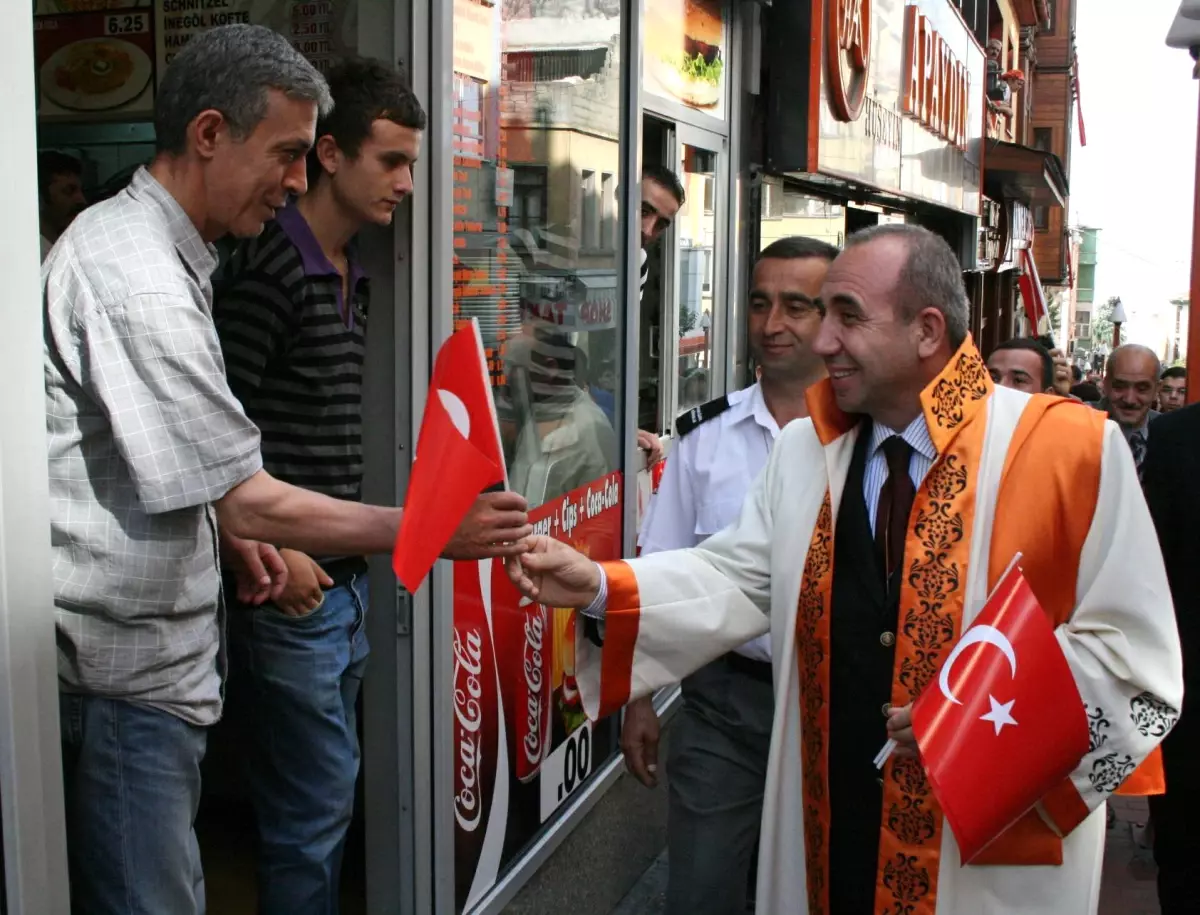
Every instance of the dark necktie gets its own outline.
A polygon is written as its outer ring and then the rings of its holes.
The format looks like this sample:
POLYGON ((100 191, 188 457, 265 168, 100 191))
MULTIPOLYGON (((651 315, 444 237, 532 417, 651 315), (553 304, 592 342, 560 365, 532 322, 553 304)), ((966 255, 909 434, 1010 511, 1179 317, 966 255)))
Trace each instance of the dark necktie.
POLYGON ((1147 441, 1144 435, 1140 430, 1131 434, 1128 440, 1139 479, 1140 481, 1142 477, 1142 469, 1147 450, 1147 441))
POLYGON ((883 442, 882 447, 888 466, 888 477, 881 489, 876 514, 875 537, 876 547, 882 560, 886 579, 890 579, 898 567, 903 553, 909 517, 915 496, 915 490, 909 472, 912 447, 900 436, 892 436, 883 442))

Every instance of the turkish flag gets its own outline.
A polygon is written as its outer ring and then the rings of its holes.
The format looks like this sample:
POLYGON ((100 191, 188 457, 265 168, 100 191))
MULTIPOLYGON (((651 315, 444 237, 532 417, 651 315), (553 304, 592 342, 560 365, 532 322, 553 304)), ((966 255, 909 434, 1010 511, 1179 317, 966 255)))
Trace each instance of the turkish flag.
POLYGON ((444 342, 436 357, 400 526, 393 554, 393 569, 403 585, 412 592, 417 589, 481 492, 491 485, 507 481, 488 372, 477 322, 473 319, 444 342))
POLYGON ((1075 769, 1090 745, 1084 705, 1049 619, 1014 560, 972 626, 966 629, 942 665, 937 682, 924 690, 913 705, 913 727, 920 755, 934 791, 958 843, 965 865, 1075 769))

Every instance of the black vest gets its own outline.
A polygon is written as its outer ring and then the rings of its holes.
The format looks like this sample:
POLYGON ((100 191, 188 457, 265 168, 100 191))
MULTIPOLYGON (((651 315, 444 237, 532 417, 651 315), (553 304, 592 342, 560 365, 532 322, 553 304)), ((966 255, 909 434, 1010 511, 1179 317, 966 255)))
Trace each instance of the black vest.
POLYGON ((830 912, 834 915, 873 915, 882 807, 882 774, 871 762, 887 739, 885 708, 891 697, 895 641, 903 567, 885 584, 862 487, 871 432, 870 421, 864 421, 853 455, 835 527, 834 562, 831 603, 829 784, 831 812, 830 859, 830 912))

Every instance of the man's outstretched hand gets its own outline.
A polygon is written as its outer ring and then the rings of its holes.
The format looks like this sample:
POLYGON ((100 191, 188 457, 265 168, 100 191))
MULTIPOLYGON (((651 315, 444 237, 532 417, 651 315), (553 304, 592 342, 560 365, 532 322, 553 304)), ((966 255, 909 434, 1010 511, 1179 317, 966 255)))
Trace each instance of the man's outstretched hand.
POLYGON ((586 608, 595 599, 600 583, 599 570, 594 562, 567 545, 546 536, 537 536, 525 540, 527 551, 506 561, 506 570, 511 581, 525 597, 548 606, 579 609, 586 608))
POLYGON ((505 491, 483 494, 476 500, 442 553, 443 558, 455 560, 472 560, 496 557, 510 557, 518 555, 527 549, 526 541, 533 529, 528 520, 526 499, 518 493, 505 491))

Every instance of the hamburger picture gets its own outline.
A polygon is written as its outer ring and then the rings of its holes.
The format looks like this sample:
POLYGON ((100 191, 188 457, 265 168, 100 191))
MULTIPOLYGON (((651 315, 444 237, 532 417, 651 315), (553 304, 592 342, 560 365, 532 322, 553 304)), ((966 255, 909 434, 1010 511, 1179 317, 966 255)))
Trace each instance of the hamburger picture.
POLYGON ((644 49, 646 71, 652 86, 656 82, 662 93, 695 108, 710 109, 719 105, 723 90, 723 64, 721 48, 723 39, 722 0, 647 0, 644 49))

